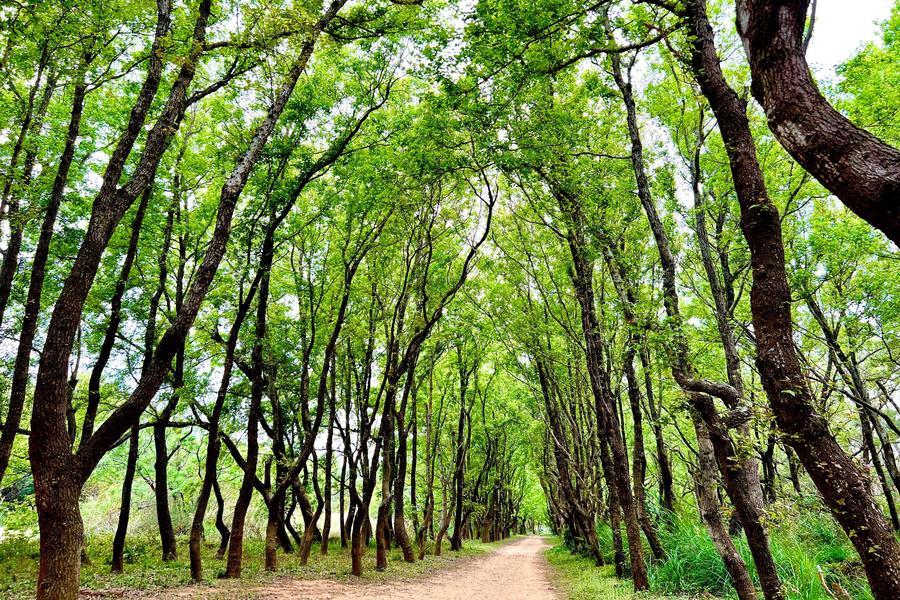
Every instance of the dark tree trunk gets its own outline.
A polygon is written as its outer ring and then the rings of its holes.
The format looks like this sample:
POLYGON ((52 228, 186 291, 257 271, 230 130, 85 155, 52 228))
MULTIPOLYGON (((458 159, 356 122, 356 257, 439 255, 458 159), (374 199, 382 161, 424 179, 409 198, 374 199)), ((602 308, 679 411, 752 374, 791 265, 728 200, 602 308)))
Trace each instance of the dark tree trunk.
POLYGON ((868 480, 833 437, 824 418, 816 411, 799 363, 792 335, 790 290, 787 282, 779 214, 767 193, 746 114, 745 104, 727 84, 722 74, 703 0, 692 0, 686 4, 693 37, 692 65, 695 75, 717 118, 728 154, 741 212, 741 226, 750 249, 752 274, 751 307, 757 343, 757 366, 778 426, 800 459, 832 513, 847 533, 860 555, 874 596, 880 600, 900 597, 900 547, 890 526, 869 492, 868 480))
POLYGON ((402 549, 405 563, 413 563, 415 559, 412 543, 406 528, 404 509, 404 494, 407 466, 407 443, 409 428, 405 423, 405 415, 410 394, 413 393, 415 368, 414 366, 408 369, 399 410, 395 413, 397 426, 398 440, 396 473, 394 477, 394 534, 397 545, 402 549))
POLYGON ((674 478, 672 472, 664 437, 660 413, 655 401, 655 395, 653 391, 652 369, 646 336, 641 336, 640 358, 644 377, 644 383, 656 446, 656 459, 659 481, 659 494, 662 507, 670 514, 675 511, 674 478))
POLYGON ((580 308, 582 331, 585 341, 586 362, 591 390, 594 400, 598 429, 609 444, 611 458, 603 468, 610 487, 615 487, 616 495, 621 508, 628 541, 632 579, 635 590, 644 590, 649 588, 647 568, 644 562, 638 511, 630 483, 628 461, 619 418, 613 403, 613 396, 608 373, 604 365, 602 334, 596 312, 593 285, 593 261, 585 256, 584 217, 578 199, 565 191, 557 184, 553 190, 568 221, 567 241, 574 266, 572 281, 580 308))
MULTIPOLYGON (((676 281, 676 263, 667 234, 656 210, 644 164, 642 144, 631 82, 623 72, 618 55, 612 55, 613 76, 622 95, 626 109, 631 148, 631 160, 637 184, 638 195, 648 219, 658 250, 663 270, 663 298, 666 312, 673 324, 675 338, 672 371, 675 380, 693 402, 702 404, 700 414, 708 428, 716 454, 717 462, 728 492, 744 525, 752 523, 746 531, 748 541, 767 600, 781 600, 784 596, 769 546, 757 468, 754 462, 739 457, 725 425, 719 419, 713 400, 705 394, 712 394, 722 399, 730 410, 740 409, 742 400, 739 367, 733 336, 727 320, 727 311, 721 304, 717 306, 717 321, 724 346, 730 381, 728 385, 698 379, 689 358, 686 339, 683 332, 676 281)), ((723 296, 717 274, 710 269, 708 273, 716 301, 723 301, 723 296)), ((694 185, 696 202, 700 173, 695 170, 694 185)), ((701 236, 701 251, 706 243, 706 236, 701 236)), ((700 232, 706 233, 700 220, 700 232)), ((708 255, 705 266, 710 266, 708 255)))
MULTIPOLYGON (((141 230, 146 209, 154 188, 151 184, 142 195, 132 223, 132 232, 109 308, 109 319, 99 352, 89 378, 87 404, 82 425, 81 440, 83 444, 92 435, 100 399, 100 389, 103 373, 112 353, 122 318, 122 301, 127 290, 132 267, 136 259, 141 230)), ((160 261, 165 261, 171 227, 168 226, 160 261)), ((161 279, 165 279, 165 269, 161 274, 161 279)))
POLYGON ((464 490, 466 459, 465 434, 467 419, 467 392, 470 373, 463 365, 460 348, 458 348, 458 357, 460 376, 459 400, 460 404, 456 435, 456 450, 453 475, 454 503, 453 531, 450 541, 451 550, 457 551, 462 549, 462 539, 464 490))
POLYGON ((42 83, 45 89, 40 105, 35 108, 35 100, 37 93, 41 87, 44 73, 49 61, 49 43, 46 39, 43 44, 33 84, 28 95, 19 133, 12 148, 9 167, 0 196, 0 211, 4 205, 8 211, 6 216, 10 227, 10 236, 0 264, 0 326, 2 324, 18 265, 19 252, 21 247, 25 225, 24 215, 20 215, 21 189, 27 189, 30 182, 35 161, 34 151, 27 151, 21 177, 17 177, 19 156, 25 144, 27 137, 38 134, 42 120, 50 100, 55 82, 52 76, 42 83))
MULTIPOLYGON (((262 252, 258 271, 260 275, 258 290, 254 346, 253 344, 249 377, 251 381, 251 394, 247 420, 247 448, 243 478, 233 514, 225 578, 240 578, 242 569, 244 526, 255 484, 259 453, 259 425, 262 413, 262 400, 265 383, 263 374, 264 366, 263 352, 267 333, 267 310, 269 298, 270 271, 273 258, 273 231, 270 227, 267 233, 262 252)), ((266 538, 267 549, 266 556, 267 568, 270 560, 268 549, 270 533, 269 529, 273 527, 271 511, 277 509, 271 505, 276 503, 270 498, 270 515, 266 538)))
POLYGON ((169 415, 164 414, 159 421, 153 424, 153 432, 155 455, 154 467, 155 479, 154 489, 156 512, 161 544, 162 560, 167 561, 175 560, 177 556, 177 545, 169 505, 169 490, 167 473, 169 460, 169 456, 166 441, 166 430, 169 415))
POLYGON ((704 422, 698 415, 694 414, 693 418, 698 444, 699 465, 695 474, 697 502, 701 517, 717 551, 726 567, 738 597, 742 600, 755 600, 758 596, 754 585, 746 566, 722 520, 718 497, 716 492, 717 484, 714 474, 717 470, 714 449, 704 422))
POLYGON ((225 556, 230 536, 230 531, 224 521, 224 513, 225 503, 218 482, 217 475, 213 473, 212 487, 217 501, 216 520, 215 526, 220 535, 220 544, 215 558, 222 560, 225 556))
POLYGON ((26 397, 33 342, 36 334, 43 287, 54 227, 68 179, 68 174, 73 160, 76 142, 79 135, 87 86, 82 80, 75 86, 71 111, 65 142, 42 223, 31 267, 31 273, 16 357, 12 377, 9 405, 0 440, 0 482, 5 475, 15 437, 18 432, 26 397))
POLYGON ((830 105, 817 87, 806 60, 804 38, 809 0, 736 0, 737 28, 745 47, 752 77, 752 92, 766 113, 770 128, 778 140, 800 165, 846 204, 852 211, 883 232, 895 243, 900 244, 900 151, 857 126, 830 105))
POLYGON ((139 434, 140 428, 137 423, 132 429, 129 438, 129 447, 125 473, 122 486, 121 499, 118 522, 112 545, 111 572, 116 573, 122 573, 124 568, 124 552, 131 507, 131 497, 139 451, 139 434))
POLYGON ((322 555, 327 555, 330 537, 332 505, 332 479, 334 423, 336 418, 336 381, 335 362, 332 360, 330 393, 329 397, 329 420, 327 429, 324 472, 325 483, 324 490, 324 519, 322 529, 322 538, 320 551, 322 555))
POLYGON ((168 34, 170 19, 170 4, 164 0, 158 0, 156 32, 149 56, 148 73, 131 113, 128 124, 111 155, 100 190, 93 204, 91 218, 81 246, 55 305, 47 333, 36 382, 29 449, 35 484, 35 495, 42 541, 37 594, 39 599, 73 600, 77 597, 80 568, 78 559, 83 532, 78 503, 80 489, 102 454, 137 421, 144 407, 143 403, 112 431, 108 429, 102 443, 98 440, 88 453, 79 452, 73 461, 68 430, 69 385, 66 380, 68 363, 84 305, 104 251, 116 226, 132 202, 148 185, 186 107, 186 91, 193 78, 196 63, 202 51, 211 4, 209 0, 203 0, 198 11, 193 34, 194 44, 191 53, 183 60, 163 111, 146 138, 142 155, 129 182, 120 188, 122 174, 134 144, 140 133, 161 79, 165 54, 162 45, 168 34))

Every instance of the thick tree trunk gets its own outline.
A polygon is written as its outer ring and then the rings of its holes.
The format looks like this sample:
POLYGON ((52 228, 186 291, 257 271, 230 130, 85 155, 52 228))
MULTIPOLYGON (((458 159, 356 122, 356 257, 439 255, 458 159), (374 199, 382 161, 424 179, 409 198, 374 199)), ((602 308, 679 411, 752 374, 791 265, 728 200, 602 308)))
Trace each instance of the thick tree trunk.
POLYGON ((748 57, 752 79, 751 91, 765 111, 771 129, 777 139, 800 165, 846 204, 852 211, 883 232, 895 243, 900 244, 900 151, 857 126, 831 106, 818 89, 806 60, 803 40, 809 0, 736 0, 738 30, 748 57))
MULTIPOLYGON (((38 577, 37 598, 44 600, 76 600, 78 596, 81 560, 80 555, 83 544, 83 525, 79 508, 79 500, 81 489, 81 482, 72 475, 58 478, 51 489, 42 489, 36 496, 39 510, 38 515, 41 532, 40 541, 40 563, 38 577)), ((44 477, 39 485, 35 478, 36 493, 39 486, 43 486, 44 477)), ((57 468, 55 472, 63 472, 63 468, 57 468)))
MULTIPOLYGON (((151 50, 147 76, 129 118, 129 122, 111 155, 100 191, 93 204, 91 219, 78 253, 55 305, 47 333, 36 382, 29 449, 35 483, 35 494, 43 545, 48 545, 48 552, 42 552, 38 578, 38 598, 60 600, 77 598, 82 528, 78 504, 79 489, 102 454, 94 448, 73 460, 68 429, 69 386, 66 380, 69 359, 85 302, 104 251, 117 224, 133 201, 148 185, 185 109, 185 95, 202 49, 211 5, 209 0, 201 2, 193 33, 194 47, 182 64, 160 117, 147 135, 142 156, 127 185, 120 187, 120 177, 149 110, 161 79, 165 52, 161 47, 169 32, 169 2, 159 0, 156 32, 151 50)), ((107 429, 103 442, 97 442, 105 451, 137 421, 144 407, 142 403, 114 432, 107 429)))
POLYGON ((717 118, 728 154, 741 212, 741 226, 750 249, 752 274, 751 307, 757 343, 757 366, 778 426, 800 459, 832 513, 848 535, 861 557, 873 595, 880 600, 900 597, 900 547, 890 526, 869 492, 868 480, 835 440, 822 416, 816 411, 799 363, 792 335, 790 291, 787 283, 780 220, 777 210, 768 197, 746 114, 745 104, 727 84, 722 74, 703 0, 691 0, 686 4, 693 35, 692 65, 695 75, 717 118))

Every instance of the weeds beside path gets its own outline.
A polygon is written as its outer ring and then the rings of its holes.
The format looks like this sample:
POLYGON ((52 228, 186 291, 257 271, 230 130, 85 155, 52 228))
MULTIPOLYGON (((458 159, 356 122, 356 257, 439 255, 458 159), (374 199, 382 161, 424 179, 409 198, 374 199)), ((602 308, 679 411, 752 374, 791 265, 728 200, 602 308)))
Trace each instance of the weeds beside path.
POLYGON ((548 543, 553 545, 547 548, 545 555, 553 570, 553 581, 563 599, 577 600, 674 600, 672 596, 663 596, 646 593, 637 594, 633 591, 629 580, 622 580, 615 577, 613 565, 597 567, 591 559, 573 554, 563 546, 558 537, 547 537, 548 543))

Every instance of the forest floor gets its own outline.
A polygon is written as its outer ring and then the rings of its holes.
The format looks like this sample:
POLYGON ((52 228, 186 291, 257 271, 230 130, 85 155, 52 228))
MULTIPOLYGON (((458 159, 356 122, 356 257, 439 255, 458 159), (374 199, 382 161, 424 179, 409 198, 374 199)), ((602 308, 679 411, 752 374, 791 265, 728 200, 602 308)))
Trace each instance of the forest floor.
MULTIPOLYGON (((457 561, 432 573, 413 578, 404 578, 378 582, 319 579, 297 579, 289 576, 279 577, 264 583, 248 581, 217 581, 214 586, 207 585, 172 588, 150 592, 126 591, 117 597, 140 599, 161 598, 185 599, 212 598, 227 600, 262 599, 283 600, 302 598, 312 600, 409 600, 427 598, 431 600, 474 600, 484 598, 503 600, 551 600, 560 598, 551 582, 551 568, 544 555, 550 543, 547 538, 531 536, 516 539, 502 544, 487 553, 457 561)), ((115 596, 94 592, 84 598, 97 597, 110 598, 115 596)))

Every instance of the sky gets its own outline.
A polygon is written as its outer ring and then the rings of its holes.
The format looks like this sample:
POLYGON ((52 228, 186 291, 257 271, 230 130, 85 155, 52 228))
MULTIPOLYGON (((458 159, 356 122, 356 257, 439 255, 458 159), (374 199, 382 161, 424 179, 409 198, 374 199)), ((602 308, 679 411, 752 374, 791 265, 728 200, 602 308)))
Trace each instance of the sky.
POLYGON ((819 75, 833 73, 835 67, 849 58, 868 42, 877 38, 879 33, 879 23, 889 17, 893 0, 818 0, 814 35, 807 53, 808 62, 819 75))

